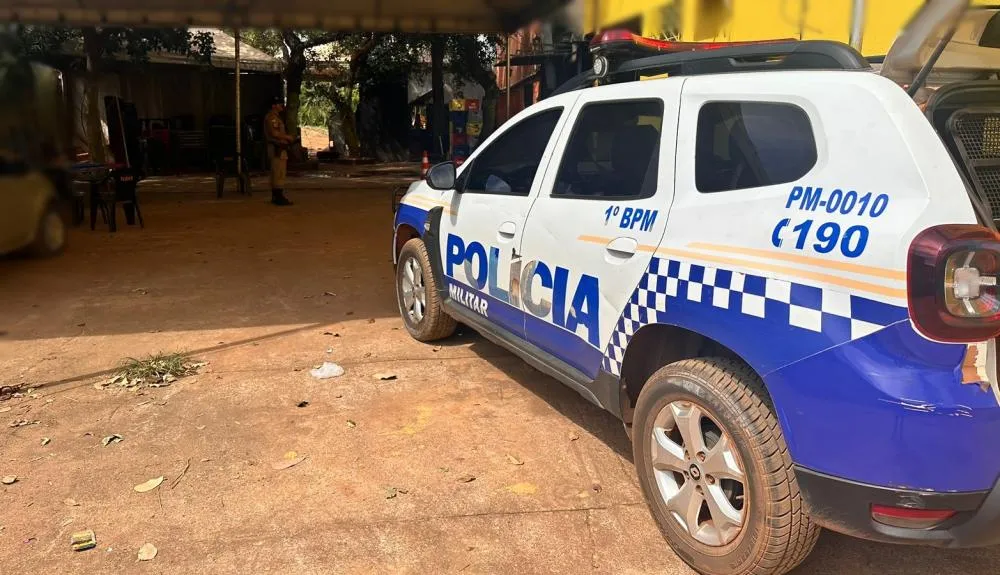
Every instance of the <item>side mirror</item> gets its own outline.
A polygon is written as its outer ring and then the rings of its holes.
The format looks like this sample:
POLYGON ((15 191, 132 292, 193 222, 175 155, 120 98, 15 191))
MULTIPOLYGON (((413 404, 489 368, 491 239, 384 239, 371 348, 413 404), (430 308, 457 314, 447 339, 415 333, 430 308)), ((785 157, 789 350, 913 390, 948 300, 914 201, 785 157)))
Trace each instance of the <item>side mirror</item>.
POLYGON ((428 170, 425 178, 427 183, 432 189, 442 191, 454 190, 456 182, 456 165, 452 162, 444 162, 435 165, 428 170))

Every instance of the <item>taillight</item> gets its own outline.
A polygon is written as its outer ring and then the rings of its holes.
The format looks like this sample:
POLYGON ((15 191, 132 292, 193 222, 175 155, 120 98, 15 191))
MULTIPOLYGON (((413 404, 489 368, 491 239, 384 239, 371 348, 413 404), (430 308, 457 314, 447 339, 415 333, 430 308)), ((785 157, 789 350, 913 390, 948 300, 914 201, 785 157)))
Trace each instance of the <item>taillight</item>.
POLYGON ((911 320, 920 332, 928 338, 940 341, 965 343, 983 341, 1000 335, 1000 295, 997 284, 997 277, 1000 272, 1000 234, 981 226, 955 224, 937 226, 924 230, 912 242, 909 250, 907 276, 908 303, 911 320))

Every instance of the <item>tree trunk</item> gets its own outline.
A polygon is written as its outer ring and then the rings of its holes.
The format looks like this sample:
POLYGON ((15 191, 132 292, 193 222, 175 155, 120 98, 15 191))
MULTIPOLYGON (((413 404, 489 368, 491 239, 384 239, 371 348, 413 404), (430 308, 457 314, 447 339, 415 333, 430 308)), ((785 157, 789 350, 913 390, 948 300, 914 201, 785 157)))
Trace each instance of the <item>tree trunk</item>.
POLYGON ((287 101, 286 106, 286 132, 292 135, 297 135, 299 127, 299 115, 302 86, 306 65, 304 49, 296 46, 291 53, 286 68, 287 101))
POLYGON ((84 48, 87 62, 87 74, 85 84, 86 120, 87 141, 91 162, 104 163, 107 157, 105 152, 103 130, 101 122, 99 82, 100 62, 103 52, 103 39, 100 33, 94 28, 83 28, 84 48))
POLYGON ((496 129, 496 107, 499 100, 499 92, 495 87, 495 82, 492 88, 486 85, 484 98, 481 107, 483 118, 482 130, 478 139, 479 145, 496 129))
POLYGON ((444 53, 445 49, 444 38, 439 35, 433 35, 431 47, 432 91, 432 107, 431 120, 434 137, 431 154, 438 162, 446 157, 449 146, 448 134, 449 130, 447 108, 444 99, 444 53))
POLYGON ((347 150, 344 150, 344 156, 349 157, 358 157, 360 149, 360 145, 354 111, 351 104, 353 92, 352 88, 346 88, 347 94, 342 94, 335 86, 331 90, 331 98, 337 113, 341 120, 341 130, 347 150))

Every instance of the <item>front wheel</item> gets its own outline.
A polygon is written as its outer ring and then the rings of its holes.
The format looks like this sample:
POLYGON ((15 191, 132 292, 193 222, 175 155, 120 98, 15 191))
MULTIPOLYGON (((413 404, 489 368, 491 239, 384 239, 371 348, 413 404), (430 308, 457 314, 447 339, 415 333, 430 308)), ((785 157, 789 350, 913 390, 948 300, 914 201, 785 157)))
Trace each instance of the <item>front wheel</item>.
POLYGON ((444 312, 439 295, 438 287, 431 271, 430 261, 425 245, 421 239, 413 238, 404 245, 399 255, 396 273, 397 298, 403 322, 411 336, 420 341, 429 342, 450 336, 456 330, 457 322, 444 312))
POLYGON ((39 257, 51 257, 59 254, 65 249, 67 232, 65 221, 56 202, 50 202, 38 224, 34 240, 29 249, 32 255, 39 257))
POLYGON ((695 359, 668 365, 652 375, 642 390, 636 406, 633 433, 634 458, 645 498, 661 531, 678 556, 700 573, 711 575, 780 575, 794 568, 809 555, 820 533, 805 511, 780 427, 759 378, 747 366, 727 359, 695 359))

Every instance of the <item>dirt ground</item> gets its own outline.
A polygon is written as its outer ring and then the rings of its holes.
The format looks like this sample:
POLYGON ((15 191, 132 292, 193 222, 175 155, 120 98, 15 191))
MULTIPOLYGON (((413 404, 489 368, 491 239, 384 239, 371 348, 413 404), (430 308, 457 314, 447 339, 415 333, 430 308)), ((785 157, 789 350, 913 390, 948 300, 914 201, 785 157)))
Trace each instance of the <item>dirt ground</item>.
MULTIPOLYGON (((0 402, 0 476, 17 475, 17 483, 0 487, 0 573, 57 573, 556 573, 689 574, 689 570, 667 548, 646 511, 633 470, 629 445, 618 423, 559 384, 468 331, 436 347, 410 340, 397 316, 389 252, 393 177, 337 178, 322 174, 294 180, 287 188, 296 205, 283 210, 266 205, 264 194, 215 200, 210 180, 198 177, 143 183, 145 230, 72 230, 70 250, 54 260, 0 259, 0 383, 34 388, 27 396, 0 402), (138 392, 94 389, 122 359, 159 351, 185 351, 209 363, 199 374, 163 388, 138 392), (328 359, 345 366, 346 376, 322 382, 309 377, 309 369, 328 359), (87 552, 70 551, 70 533, 93 528, 99 546, 87 552), (137 549, 150 542, 160 550, 151 562, 137 563, 137 549), (292 468, 274 470, 290 450, 308 458, 292 468), (162 475, 166 480, 154 491, 138 494, 132 487, 162 475), (101 438, 118 433, 124 441, 102 447, 101 438), (398 375, 394 382, 374 379, 379 372, 398 375), (38 423, 9 428, 20 419, 38 423)), ((878 545, 827 533, 800 574, 916 574, 996 572, 1000 549, 951 551, 878 545)))

